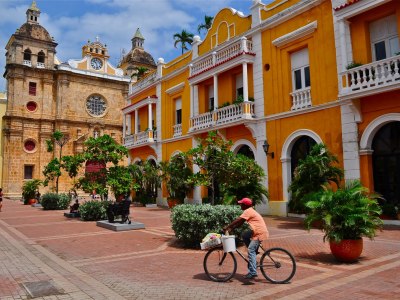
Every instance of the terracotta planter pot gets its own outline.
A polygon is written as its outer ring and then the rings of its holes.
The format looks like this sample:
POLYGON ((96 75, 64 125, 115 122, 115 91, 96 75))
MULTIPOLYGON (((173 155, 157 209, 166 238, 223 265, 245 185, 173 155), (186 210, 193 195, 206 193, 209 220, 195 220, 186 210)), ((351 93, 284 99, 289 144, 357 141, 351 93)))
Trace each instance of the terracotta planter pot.
POLYGON ((30 199, 28 203, 30 204, 28 205, 35 204, 36 203, 36 199, 30 199))
POLYGON ((338 260, 344 262, 353 262, 357 261, 361 254, 363 249, 363 240, 361 237, 360 239, 354 240, 342 240, 341 242, 337 243, 333 241, 330 241, 330 248, 332 253, 335 257, 338 260))
POLYGON ((175 207, 176 205, 180 203, 181 202, 177 199, 173 198, 169 198, 167 199, 168 205, 168 207, 171 208, 175 207))

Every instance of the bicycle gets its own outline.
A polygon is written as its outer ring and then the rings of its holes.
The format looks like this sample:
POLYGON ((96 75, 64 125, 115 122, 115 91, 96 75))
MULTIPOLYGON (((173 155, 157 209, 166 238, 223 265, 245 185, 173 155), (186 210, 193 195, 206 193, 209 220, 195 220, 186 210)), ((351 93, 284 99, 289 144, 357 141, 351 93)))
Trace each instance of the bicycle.
MULTIPOLYGON (((287 283, 292 279, 296 271, 296 263, 292 254, 285 249, 277 247, 266 249, 266 250, 260 245, 259 247, 264 251, 257 266, 261 271, 264 277, 269 281, 273 283, 287 283)), ((234 252, 224 252, 222 244, 220 244, 208 250, 204 258, 203 265, 206 275, 212 280, 216 282, 225 282, 231 279, 236 274, 237 266, 237 261, 234 252)), ((236 253, 244 260, 249 263, 248 259, 236 248, 236 253)))

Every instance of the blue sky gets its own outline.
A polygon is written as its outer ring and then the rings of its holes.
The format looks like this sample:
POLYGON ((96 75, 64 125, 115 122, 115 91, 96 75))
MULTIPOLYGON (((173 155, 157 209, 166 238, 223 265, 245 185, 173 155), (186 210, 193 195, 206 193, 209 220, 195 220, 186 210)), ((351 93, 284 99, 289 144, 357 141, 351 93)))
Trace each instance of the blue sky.
MULTIPOLYGON (((205 15, 213 16, 224 7, 231 7, 248 15, 253 0, 36 0, 37 5, 41 12, 39 23, 45 27, 58 44, 56 56, 62 61, 81 58, 81 48, 89 40, 94 41, 98 35, 101 42, 107 44, 110 55, 110 61, 113 65, 117 65, 123 48, 128 52, 131 48, 131 39, 137 28, 139 27, 145 39, 144 47, 156 60, 161 57, 168 61, 179 55, 181 50, 174 48, 173 34, 185 30, 197 34, 197 26, 203 22, 205 15)), ((5 56, 5 47, 10 37, 26 20, 26 10, 31 4, 32 0, 0 0, 0 66, 1 74, 4 74, 5 56)), ((6 89, 5 80, 1 75, 0 82, 0 92, 6 89)), ((205 31, 199 36, 204 37, 205 31)), ((262 1, 267 4, 272 1, 262 1)))

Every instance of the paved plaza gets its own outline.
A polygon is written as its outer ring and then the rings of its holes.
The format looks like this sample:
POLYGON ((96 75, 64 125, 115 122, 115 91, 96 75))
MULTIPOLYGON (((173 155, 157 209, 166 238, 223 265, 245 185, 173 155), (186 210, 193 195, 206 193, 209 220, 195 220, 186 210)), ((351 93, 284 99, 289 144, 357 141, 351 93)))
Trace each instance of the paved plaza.
POLYGON ((270 233, 269 246, 281 246, 293 253, 297 262, 297 273, 290 283, 281 285, 271 284, 260 275, 256 280, 246 280, 242 278, 246 271, 245 263, 240 259, 236 276, 228 283, 216 283, 209 280, 204 273, 203 266, 204 251, 181 248, 175 239, 170 222, 170 210, 161 208, 130 207, 132 220, 144 223, 147 228, 141 230, 117 232, 98 227, 95 222, 83 222, 77 219, 68 219, 63 216, 63 211, 44 211, 40 208, 25 206, 20 202, 5 199, 0 218, 0 299, 170 299, 398 299, 400 290, 400 226, 386 226, 373 241, 365 239, 363 254, 358 264, 342 264, 335 261, 330 254, 329 245, 322 241, 323 233, 317 230, 305 231, 299 219, 291 218, 265 217, 270 233))

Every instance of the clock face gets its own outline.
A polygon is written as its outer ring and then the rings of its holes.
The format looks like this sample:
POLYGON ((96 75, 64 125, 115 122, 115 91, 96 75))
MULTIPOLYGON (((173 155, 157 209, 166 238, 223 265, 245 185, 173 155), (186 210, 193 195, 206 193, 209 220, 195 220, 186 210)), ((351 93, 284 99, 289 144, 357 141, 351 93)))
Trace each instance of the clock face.
POLYGON ((97 58, 93 58, 91 61, 91 67, 96 70, 97 70, 101 69, 103 64, 101 60, 97 58))

